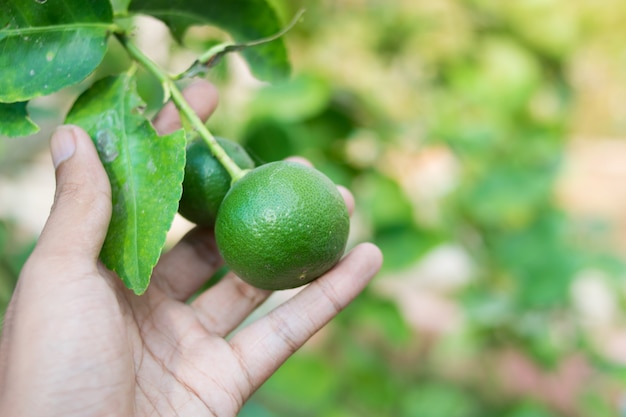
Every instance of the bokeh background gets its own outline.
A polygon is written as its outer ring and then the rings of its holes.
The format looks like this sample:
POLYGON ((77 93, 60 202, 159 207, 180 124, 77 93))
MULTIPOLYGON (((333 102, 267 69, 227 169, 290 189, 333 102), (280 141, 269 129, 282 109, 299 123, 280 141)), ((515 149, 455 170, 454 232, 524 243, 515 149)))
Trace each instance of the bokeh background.
MULTIPOLYGON (((280 369, 254 396, 239 416, 289 417, 601 417, 626 416, 626 48, 626 3, 622 0, 340 0, 300 1, 272 0, 285 23, 303 6, 306 15, 285 38, 294 69, 291 81, 271 86, 252 79, 239 58, 230 56, 206 76, 220 87, 221 105, 209 124, 214 133, 239 141, 260 164, 292 155, 304 155, 335 181, 352 189, 357 202, 350 242, 374 241, 385 254, 384 268, 365 292, 280 369)), ((34 101, 30 110, 43 131, 29 138, 0 139, 0 312, 5 308, 22 265, 46 219, 54 191, 54 177, 46 142, 83 85, 34 101)), ((150 56, 172 71, 185 69, 197 54, 224 35, 215 29, 196 28, 187 33, 187 49, 174 44, 162 23, 144 18, 138 20, 137 40, 150 56)), ((102 67, 86 83, 129 64, 118 45, 113 43, 102 67)), ((142 75, 140 88, 151 112, 159 105, 160 91, 154 80, 142 75)), ((170 244, 192 226, 178 217, 170 234, 170 244)), ((292 294, 288 291, 275 294, 258 315, 292 294)))

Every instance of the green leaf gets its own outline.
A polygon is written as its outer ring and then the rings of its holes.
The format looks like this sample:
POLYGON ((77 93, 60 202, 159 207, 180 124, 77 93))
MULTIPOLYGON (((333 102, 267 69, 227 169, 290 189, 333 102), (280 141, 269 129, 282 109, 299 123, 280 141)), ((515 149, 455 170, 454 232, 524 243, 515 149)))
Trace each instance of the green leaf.
POLYGON ((158 136, 154 128, 139 110, 143 103, 136 91, 135 78, 132 71, 123 75, 108 77, 99 81, 79 97, 68 115, 67 122, 78 125, 85 129, 93 139, 110 180, 112 189, 113 213, 107 236, 101 254, 101 259, 108 268, 116 272, 128 287, 138 294, 143 293, 149 284, 151 274, 164 246, 166 235, 175 216, 182 191, 185 159, 185 136, 182 130, 166 136, 158 136))
MULTIPOLYGON (((129 11, 154 16, 167 24, 175 38, 180 42, 188 28, 193 25, 214 25, 221 28, 230 33, 236 43, 260 39, 275 34, 281 30, 281 23, 274 9, 264 0, 233 0, 229 1, 205 0, 133 0, 129 7, 129 11)), ((242 53, 249 64, 253 74, 260 79, 270 81, 276 81, 286 78, 290 71, 285 44, 279 39, 269 43, 245 49, 242 53)))
POLYGON ((13 102, 26 101, 31 98, 50 94, 65 87, 82 81, 97 67, 103 58, 107 48, 107 37, 112 27, 112 14, 111 5, 108 0, 94 0, 86 2, 79 0, 57 0, 53 1, 39 0, 3 0, 0 9, 0 66, 2 73, 0 80, 0 102, 13 102))
POLYGON ((39 131, 39 127, 32 121, 28 115, 26 108, 27 102, 18 102, 16 103, 0 103, 0 135, 4 135, 10 137, 25 136, 33 134, 39 131))

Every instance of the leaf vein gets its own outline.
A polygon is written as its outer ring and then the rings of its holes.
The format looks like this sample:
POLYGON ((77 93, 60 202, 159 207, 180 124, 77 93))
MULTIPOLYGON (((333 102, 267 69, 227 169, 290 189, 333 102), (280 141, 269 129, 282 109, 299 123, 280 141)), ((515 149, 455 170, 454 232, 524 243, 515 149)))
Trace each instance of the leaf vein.
POLYGON ((4 29, 0 31, 0 38, 25 35, 40 33, 74 31, 82 29, 98 29, 104 31, 113 31, 118 27, 113 24, 91 23, 80 23, 78 24, 69 24, 33 27, 8 29, 4 29))

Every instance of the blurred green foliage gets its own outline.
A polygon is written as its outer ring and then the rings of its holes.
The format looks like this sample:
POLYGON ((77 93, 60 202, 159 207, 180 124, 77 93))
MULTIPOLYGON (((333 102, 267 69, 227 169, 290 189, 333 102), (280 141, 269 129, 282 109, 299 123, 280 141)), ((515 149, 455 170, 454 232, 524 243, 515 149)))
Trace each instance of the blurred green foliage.
MULTIPOLYGON (((208 124, 216 134, 238 140, 259 164, 296 154, 305 156, 335 181, 352 189, 357 202, 352 243, 369 239, 381 247, 386 258, 383 270, 371 287, 265 383, 239 416, 337 417, 341 416, 488 417, 619 416, 624 374, 595 343, 572 300, 573 287, 583 270, 602 271, 620 306, 623 302, 624 261, 591 236, 560 206, 555 191, 569 139, 582 134, 625 136, 626 115, 605 111, 593 94, 575 81, 581 66, 613 74, 603 93, 613 94, 610 82, 624 81, 623 42, 626 3, 616 0, 535 0, 529 1, 451 0, 436 2, 401 0, 273 1, 286 22, 301 5, 308 11, 286 38, 296 75, 285 84, 248 87, 246 101, 232 93, 240 80, 229 70, 235 62, 228 58, 207 76, 222 89, 222 104, 208 124), (442 295, 458 309, 462 322, 451 331, 437 331, 414 324, 408 308, 386 288, 406 286, 409 293, 417 268, 432 251, 448 243, 460 247, 471 259, 470 279, 442 295), (556 378, 567 394, 553 392, 544 385, 513 389, 526 371, 538 380, 556 378), (419 182, 430 160, 448 163, 442 178, 419 182), (569 359, 582 356, 588 373, 562 376, 569 359), (513 351, 523 359, 517 374, 505 366, 506 353, 513 351)), ((21 255, 9 246, 11 227, 0 222, 0 274, 5 301, 16 278, 21 255)), ((151 108, 159 103, 161 92, 148 77, 139 86, 151 108)), ((199 51, 214 42, 216 34, 199 32, 185 40, 199 51)), ((113 71, 120 65, 120 51, 113 48, 101 72, 113 71)))
MULTIPOLYGON (((298 75, 289 85, 262 87, 243 113, 244 125, 232 133, 262 162, 300 153, 338 182, 354 190, 362 232, 357 239, 372 240, 383 249, 386 263, 378 281, 385 283, 411 270, 429 251, 446 242, 459 243, 470 256, 474 267, 471 281, 451 295, 464 314, 462 335, 433 336, 409 326, 398 302, 372 289, 344 312, 327 333, 306 352, 293 358, 264 385, 240 415, 255 416, 259 409, 276 416, 494 416, 619 415, 613 399, 600 390, 614 379, 598 370, 600 383, 583 380, 577 394, 594 401, 574 399, 564 404, 533 392, 511 393, 497 381, 498 353, 511 348, 528 358, 538 373, 554 373, 571 355, 591 350, 571 296, 572 286, 580 271, 599 268, 618 280, 625 274, 621 259, 579 237, 576 223, 557 204, 555 189, 567 143, 575 132, 581 98, 571 79, 579 50, 609 29, 598 24, 611 13, 626 14, 626 7, 615 2, 602 8, 585 1, 567 2, 546 0, 529 2, 453 1, 443 2, 377 1, 307 2, 305 20, 288 36, 298 75), (419 196, 414 195, 403 158, 413 156, 417 166, 421 154, 443 147, 455 160, 454 186, 436 201, 436 216, 422 216, 419 196), (464 376, 455 375, 448 362, 462 366, 481 364, 464 376), (448 352, 447 344, 460 345, 448 352)), ((287 17, 297 6, 277 1, 287 17)), ((514 380, 517 375, 498 376, 514 380)))
POLYGON ((0 332, 1 330, 5 312, 18 278, 19 272, 31 251, 33 247, 33 242, 28 239, 25 243, 25 238, 19 232, 18 227, 10 221, 0 219, 0 332))

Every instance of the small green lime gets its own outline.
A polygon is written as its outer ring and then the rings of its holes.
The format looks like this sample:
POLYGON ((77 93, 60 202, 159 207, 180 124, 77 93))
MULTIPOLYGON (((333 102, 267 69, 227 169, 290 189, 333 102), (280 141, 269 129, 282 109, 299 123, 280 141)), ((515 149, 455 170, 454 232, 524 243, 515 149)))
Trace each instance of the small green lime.
MULTIPOLYGON (((218 209, 231 184, 231 177, 218 160, 214 157, 206 143, 202 140, 196 140, 188 145, 186 152, 186 161, 182 195, 179 204, 179 213, 188 220, 198 225, 212 227, 215 223, 218 209)), ((254 162, 240 145, 230 140, 217 137, 217 141, 224 150, 241 169, 254 169, 254 162)))
POLYGON ((259 288, 274 290, 298 287, 314 280, 334 266, 342 256, 347 242, 349 230, 349 218, 346 204, 333 182, 318 170, 294 162, 278 161, 263 165, 252 170, 234 184, 227 194, 219 210, 215 226, 216 243, 227 265, 242 279, 259 288))

